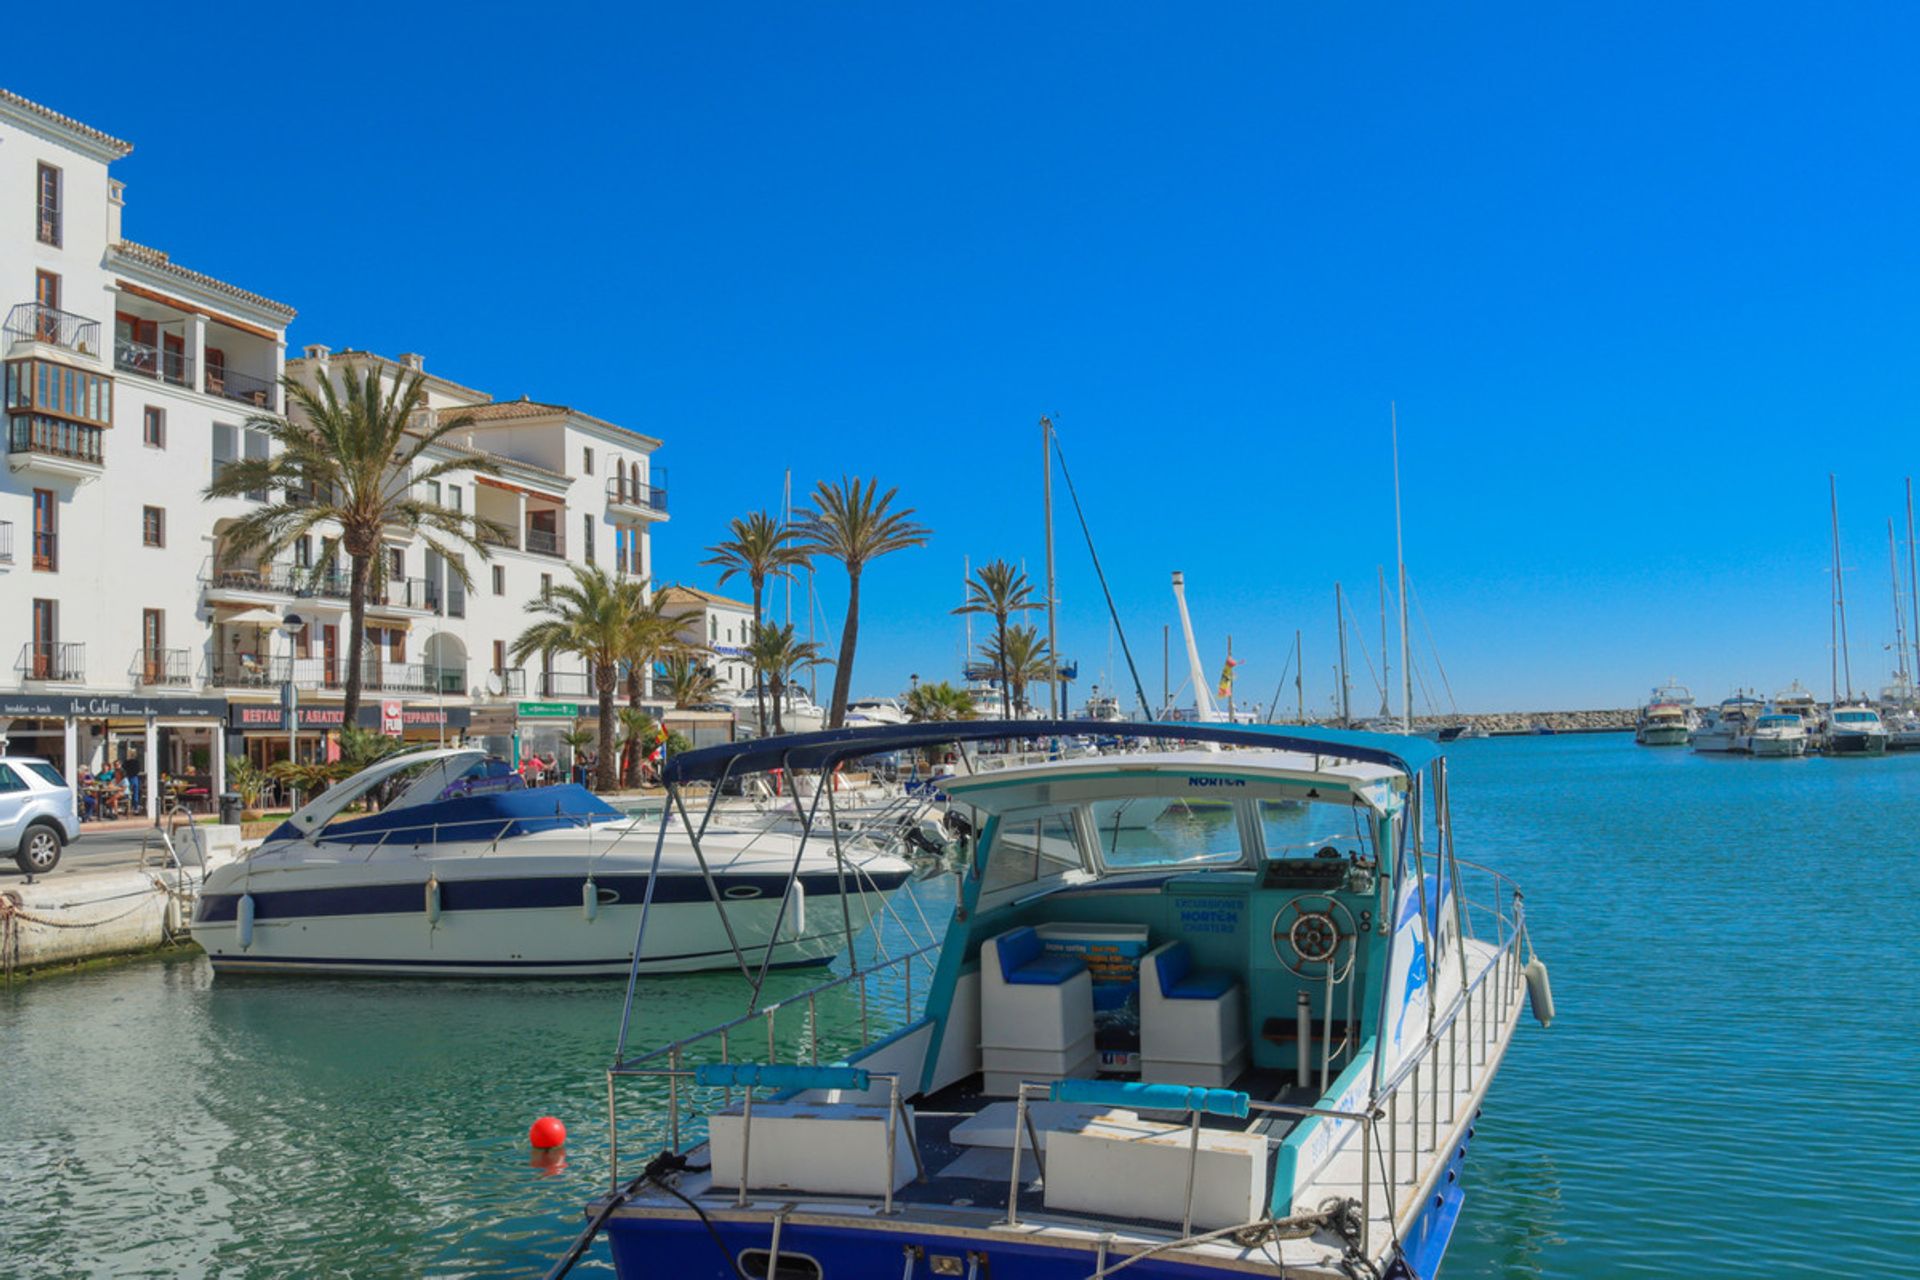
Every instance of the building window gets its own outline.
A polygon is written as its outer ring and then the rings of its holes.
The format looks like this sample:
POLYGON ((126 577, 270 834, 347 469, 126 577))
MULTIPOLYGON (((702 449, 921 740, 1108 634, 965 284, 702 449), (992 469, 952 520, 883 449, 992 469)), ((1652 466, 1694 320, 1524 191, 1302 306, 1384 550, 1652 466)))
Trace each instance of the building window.
POLYGON ((541 573, 540 578, 540 596, 542 600, 550 599, 552 586, 552 577, 550 573, 541 573))
POLYGON ((311 568, 313 544, 311 535, 301 535, 294 543, 293 548, 295 566, 302 568, 311 568))
MULTIPOLYGON (((244 444, 245 458, 249 461, 264 461, 269 455, 269 438, 264 431, 246 429, 244 433, 244 444)), ((246 496, 252 501, 263 502, 268 500, 269 494, 266 489, 249 490, 246 496)))
POLYGON ((427 500, 434 505, 442 505, 443 501, 441 482, 429 480, 425 482, 425 487, 427 500))
POLYGON ((58 648, 57 603, 51 600, 35 598, 32 603, 32 650, 31 664, 32 679, 58 679, 56 659, 58 648))
POLYGON ((148 447, 165 448, 165 409, 150 405, 143 408, 143 441, 148 447))
POLYGON ((40 242, 55 247, 62 246, 62 215, 61 211, 62 175, 60 169, 41 162, 38 166, 37 199, 37 237, 40 242))
POLYGON ((504 672, 507 668, 507 643, 502 640, 492 641, 493 667, 494 672, 504 672))
POLYGON ((595 564, 595 529, 593 516, 588 513, 583 515, 583 547, 585 560, 590 565, 595 564))
POLYGON ((463 489, 458 485, 449 485, 447 493, 449 508, 456 513, 463 512, 463 489))
POLYGON ((142 672, 144 684, 163 683, 168 677, 164 633, 164 611, 155 609, 143 609, 142 614, 142 672))
POLYGON ((713 615, 708 615, 709 629, 709 644, 718 643, 718 619, 713 615))
POLYGON ((494 596, 504 596, 506 592, 506 578, 504 566, 496 565, 491 567, 492 579, 492 588, 494 596))
POLYGON ((388 571, 390 579, 397 582, 404 582, 406 575, 405 556, 404 549, 397 548, 388 548, 388 571))
POLYGON ((57 505, 54 491, 45 489, 33 489, 33 570, 52 572, 57 571, 57 505))
POLYGON ((583 447, 583 474, 590 475, 594 474, 594 450, 590 447, 583 447))
POLYGON ((152 506, 143 506, 143 545, 151 547, 163 547, 165 534, 165 514, 163 509, 152 506))

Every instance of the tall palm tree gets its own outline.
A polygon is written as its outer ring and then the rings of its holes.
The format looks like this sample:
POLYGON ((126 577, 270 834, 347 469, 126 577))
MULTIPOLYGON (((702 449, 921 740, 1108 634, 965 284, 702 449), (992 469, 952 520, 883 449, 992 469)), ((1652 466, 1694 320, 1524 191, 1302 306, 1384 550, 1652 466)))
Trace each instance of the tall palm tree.
MULTIPOLYGON (((641 709, 646 673, 663 659, 682 654, 690 655, 705 652, 705 648, 680 639, 681 618, 664 613, 664 592, 649 592, 644 579, 627 579, 620 584, 629 625, 623 655, 626 666, 626 689, 629 709, 641 709)), ((624 753, 622 776, 627 786, 639 786, 643 752, 629 742, 624 753)))
MULTIPOLYGON (((967 583, 967 602, 953 610, 954 614, 986 614, 994 618, 995 630, 994 638, 986 647, 989 653, 1006 651, 1009 616, 1016 612, 1040 608, 1042 603, 1032 598, 1033 587, 1024 571, 1003 559, 995 559, 981 567, 967 583)), ((1008 673, 1003 666, 996 666, 1001 693, 1004 719, 1012 717, 1012 701, 1008 673)))
POLYGON ((251 415, 246 425, 269 436, 268 456, 229 461, 202 493, 207 499, 279 490, 289 501, 261 504, 229 526, 224 545, 234 551, 275 556, 306 534, 319 533, 322 551, 312 571, 316 578, 334 574, 342 550, 350 563, 349 629, 343 724, 355 725, 361 698, 365 606, 370 592, 384 587, 388 563, 380 553, 387 528, 418 534, 464 585, 472 585, 459 548, 490 559, 486 537, 503 533, 492 523, 417 497, 426 482, 455 471, 497 474, 498 462, 462 451, 431 459, 427 454, 450 435, 472 426, 469 415, 447 415, 431 425, 413 421, 427 407, 422 374, 410 373, 383 387, 379 367, 370 364, 363 379, 345 376, 342 388, 323 376, 314 385, 283 379, 292 415, 251 415))
MULTIPOLYGON (((745 573, 752 589, 753 625, 756 635, 764 625, 764 590, 769 577, 790 577, 794 570, 809 563, 809 552, 796 542, 796 530, 777 522, 763 509, 729 522, 730 537, 706 549, 713 554, 701 564, 722 567, 719 582, 724 585, 734 575, 745 573)), ((756 670, 755 686, 757 710, 762 733, 766 724, 765 687, 763 675, 756 670)))
POLYGON ((629 622, 627 606, 620 583, 601 566, 571 566, 574 582, 557 584, 528 602, 524 610, 540 619, 530 624, 510 646, 510 660, 519 665, 531 654, 570 653, 583 658, 593 675, 598 707, 598 739, 595 786, 600 791, 614 788, 614 702, 619 662, 624 652, 629 622))
POLYGON ((1050 683, 1057 677, 1049 645, 1036 628, 1017 624, 1007 629, 1003 642, 989 642, 987 655, 1005 675, 1011 692, 1013 704, 1023 715, 1027 709, 1026 690, 1029 683, 1050 683))
POLYGON ((916 722, 968 720, 975 718, 972 700, 965 690, 957 688, 946 681, 916 685, 908 694, 903 705, 909 718, 916 722))
POLYGON ((898 488, 877 494, 877 479, 864 482, 856 477, 845 477, 837 484, 818 482, 812 498, 812 508, 799 513, 805 551, 839 560, 848 574, 848 598, 827 726, 843 726, 858 635, 861 579, 867 563, 880 556, 925 544, 932 531, 910 520, 914 509, 890 510, 898 488))
POLYGON ((793 624, 760 628, 748 647, 749 658, 757 671, 766 674, 773 705, 773 734, 784 733, 783 712, 785 697, 791 679, 795 672, 833 663, 823 657, 817 642, 797 640, 793 624))

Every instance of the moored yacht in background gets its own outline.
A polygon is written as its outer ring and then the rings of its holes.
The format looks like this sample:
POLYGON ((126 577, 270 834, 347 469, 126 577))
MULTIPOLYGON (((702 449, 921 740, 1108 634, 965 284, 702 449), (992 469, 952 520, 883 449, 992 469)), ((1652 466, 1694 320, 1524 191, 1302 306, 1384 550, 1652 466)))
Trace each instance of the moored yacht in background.
POLYGON ((1737 693, 1707 711, 1689 737, 1689 742, 1696 752, 1727 753, 1742 751, 1753 724, 1765 710, 1765 703, 1750 694, 1737 693))
POLYGON ((1796 757, 1805 755, 1809 749, 1810 737, 1806 725, 1798 714, 1780 711, 1777 707, 1759 715, 1754 721, 1742 749, 1757 757, 1796 757))
POLYGON ((1689 690, 1675 682, 1654 689, 1648 703, 1643 707, 1636 725, 1635 739, 1639 744, 1649 746, 1673 746, 1686 745, 1697 722, 1694 710, 1694 699, 1689 690))
POLYGON ((1890 736, 1877 708, 1861 703, 1836 705, 1827 716, 1822 738, 1822 751, 1829 756, 1881 756, 1888 751, 1890 736))

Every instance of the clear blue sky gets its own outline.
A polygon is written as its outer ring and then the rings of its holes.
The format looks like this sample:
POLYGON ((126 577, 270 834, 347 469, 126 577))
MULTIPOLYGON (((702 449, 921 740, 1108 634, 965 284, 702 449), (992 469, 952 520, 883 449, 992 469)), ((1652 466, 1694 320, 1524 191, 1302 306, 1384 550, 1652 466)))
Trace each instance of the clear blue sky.
MULTIPOLYGON (((101 23, 76 47, 70 12, 29 6, 9 19, 13 58, 8 87, 133 141, 127 234, 301 309, 291 340, 425 353, 429 369, 494 392, 562 401, 663 437, 674 514, 655 542, 659 576, 712 584, 696 562, 730 516, 779 499, 781 479, 878 473, 938 534, 869 572, 856 692, 955 674, 962 556, 1042 559, 1038 414, 1053 412, 1153 695, 1171 570, 1183 568, 1210 671, 1231 632, 1246 692, 1269 696, 1297 627, 1307 631, 1309 694, 1327 697, 1336 578, 1373 614, 1375 566, 1392 559, 1387 403, 1400 403, 1409 565, 1462 707, 1625 705, 1671 674, 1706 696, 1828 679, 1827 471, 1839 474, 1858 680, 1878 683, 1891 630, 1885 531, 1915 457, 1920 10, 1906 4, 1479 6, 1463 17, 1424 6, 653 5, 621 14, 547 6, 241 8, 101 23)), ((1059 523, 1063 649, 1091 677, 1105 664, 1109 629, 1071 513, 1059 523)), ((819 582, 836 629, 845 586, 831 570, 819 582)))

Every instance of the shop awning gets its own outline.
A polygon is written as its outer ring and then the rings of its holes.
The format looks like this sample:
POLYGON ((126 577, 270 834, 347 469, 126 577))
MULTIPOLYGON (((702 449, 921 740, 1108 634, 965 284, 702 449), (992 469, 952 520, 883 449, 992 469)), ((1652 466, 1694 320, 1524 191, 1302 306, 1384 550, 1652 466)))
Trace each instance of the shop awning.
POLYGON ((270 609, 260 606, 250 606, 236 612, 217 617, 217 621, 229 624, 280 626, 283 621, 282 616, 270 609))

